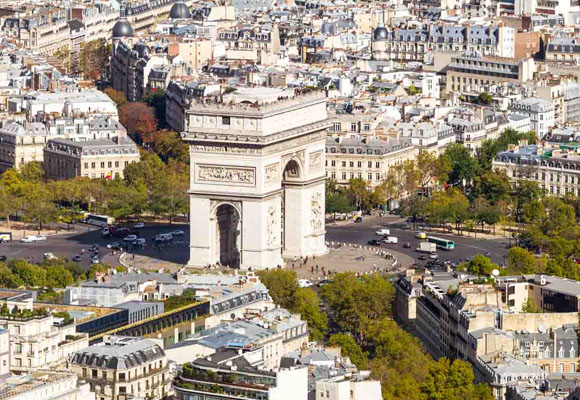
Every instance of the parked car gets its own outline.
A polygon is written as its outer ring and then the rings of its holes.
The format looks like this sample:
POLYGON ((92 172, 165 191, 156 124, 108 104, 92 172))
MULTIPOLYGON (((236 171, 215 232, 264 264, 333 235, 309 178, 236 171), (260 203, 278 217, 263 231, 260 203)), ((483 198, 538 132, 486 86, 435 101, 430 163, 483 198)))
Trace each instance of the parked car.
POLYGON ((300 279, 298 282, 300 288, 304 288, 311 287, 313 286, 312 282, 306 279, 300 279))
POLYGON ((83 258, 79 255, 75 255, 72 259, 73 262, 80 262, 82 259, 83 258))
POLYGON ((390 230, 385 228, 381 228, 375 232, 376 235, 385 236, 390 234, 390 230))
POLYGON ((379 246, 381 243, 381 241, 377 239, 373 239, 369 240, 367 244, 371 246, 379 246))
POLYGON ((146 226, 145 225, 143 222, 139 222, 134 225, 134 229, 142 229, 146 226))
POLYGON ((182 230, 176 230, 169 233, 172 235, 175 236, 184 236, 184 231, 182 230))
POLYGON ((137 240, 138 239, 137 235, 136 235, 132 234, 134 235, 129 235, 124 238, 123 241, 128 242, 133 242, 137 240))
POLYGON ((117 242, 113 242, 106 245, 106 247, 110 249, 120 249, 121 245, 121 243, 117 242))
POLYGON ((47 240, 45 236, 37 235, 31 235, 21 239, 22 244, 23 243, 33 243, 41 241, 45 241, 47 240))

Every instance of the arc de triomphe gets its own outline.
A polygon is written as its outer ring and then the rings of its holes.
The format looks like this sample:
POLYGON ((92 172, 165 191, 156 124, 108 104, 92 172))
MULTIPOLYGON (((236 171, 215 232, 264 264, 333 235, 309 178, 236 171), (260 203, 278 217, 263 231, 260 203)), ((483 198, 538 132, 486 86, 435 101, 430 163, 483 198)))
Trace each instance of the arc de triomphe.
POLYGON ((190 146, 191 175, 190 188, 191 225, 189 266, 198 266, 219 263, 236 267, 268 268, 283 264, 282 258, 319 255, 326 252, 325 237, 325 139, 328 126, 325 97, 319 93, 296 94, 292 89, 246 88, 226 95, 219 104, 191 103, 186 112, 186 130, 182 136, 190 146))

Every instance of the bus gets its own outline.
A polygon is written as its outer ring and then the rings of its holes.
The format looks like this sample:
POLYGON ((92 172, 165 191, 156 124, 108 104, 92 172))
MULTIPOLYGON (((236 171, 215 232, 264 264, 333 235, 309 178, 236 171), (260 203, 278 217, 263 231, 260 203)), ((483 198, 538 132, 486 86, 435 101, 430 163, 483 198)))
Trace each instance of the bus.
POLYGON ((453 250, 454 248, 454 242, 450 240, 444 239, 441 238, 428 236, 426 239, 428 242, 435 243, 437 248, 439 248, 445 250, 453 250))
POLYGON ((102 227, 107 227, 114 224, 115 223, 115 219, 116 218, 103 215, 89 214, 85 219, 85 223, 102 227))

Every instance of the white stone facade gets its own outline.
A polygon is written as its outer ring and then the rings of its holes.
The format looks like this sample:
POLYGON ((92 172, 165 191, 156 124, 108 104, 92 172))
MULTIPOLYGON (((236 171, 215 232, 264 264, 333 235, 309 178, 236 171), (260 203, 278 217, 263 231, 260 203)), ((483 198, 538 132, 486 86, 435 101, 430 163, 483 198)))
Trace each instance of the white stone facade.
POLYGON ((325 200, 325 132, 328 127, 325 98, 317 94, 297 96, 291 91, 261 88, 238 90, 219 106, 193 105, 186 113, 186 131, 183 138, 190 143, 191 173, 190 191, 191 201, 191 215, 190 266, 202 266, 218 263, 241 267, 266 268, 284 264, 281 257, 310 256, 326 253, 324 220, 325 200), (233 101, 235 106, 225 106, 233 101))

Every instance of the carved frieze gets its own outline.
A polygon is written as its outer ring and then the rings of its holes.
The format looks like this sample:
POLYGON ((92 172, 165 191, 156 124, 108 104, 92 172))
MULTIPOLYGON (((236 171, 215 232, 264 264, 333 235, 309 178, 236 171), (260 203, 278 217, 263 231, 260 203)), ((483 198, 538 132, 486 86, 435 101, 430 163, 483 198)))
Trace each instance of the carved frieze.
POLYGON ((313 232, 317 232, 321 230, 323 226, 324 222, 324 217, 323 202, 322 193, 317 192, 312 194, 311 199, 311 215, 310 219, 311 227, 313 232))
POLYGON ((279 165, 277 162, 276 164, 272 164, 265 167, 265 182, 268 183, 278 182, 279 180, 279 165))
POLYGON ((197 181, 206 182, 218 182, 240 184, 255 185, 255 170, 251 168, 235 167, 211 165, 196 165, 197 175, 196 177, 197 181))

